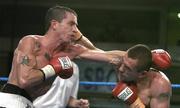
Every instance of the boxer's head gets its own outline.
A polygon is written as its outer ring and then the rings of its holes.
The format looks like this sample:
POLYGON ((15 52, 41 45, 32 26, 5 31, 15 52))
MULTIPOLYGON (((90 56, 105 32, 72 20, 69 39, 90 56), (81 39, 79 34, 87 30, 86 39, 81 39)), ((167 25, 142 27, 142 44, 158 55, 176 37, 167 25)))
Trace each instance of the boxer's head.
POLYGON ((129 81, 135 81, 142 72, 147 71, 150 69, 152 62, 152 57, 151 50, 146 46, 141 44, 137 44, 139 45, 136 45, 128 49, 127 52, 123 58, 122 56, 122 63, 120 65, 118 70, 120 78, 122 79, 120 80, 129 81))
POLYGON ((137 44, 139 45, 136 45, 128 49, 127 54, 128 58, 129 58, 137 60, 137 63, 136 68, 138 72, 144 71, 148 71, 150 68, 152 64, 152 54, 150 48, 148 46, 141 44, 137 44))
POLYGON ((54 44, 58 43, 62 45, 59 46, 68 46, 72 41, 73 43, 74 39, 76 33, 78 29, 77 28, 77 15, 75 11, 67 7, 60 6, 56 6, 51 8, 47 11, 47 13, 45 19, 46 34, 49 34, 45 36, 51 37, 55 41, 54 44))
POLYGON ((47 11, 45 18, 45 30, 47 31, 50 25, 52 20, 56 20, 56 21, 60 22, 66 17, 66 13, 68 12, 74 14, 77 18, 77 13, 73 10, 67 7, 61 6, 55 6, 51 8, 47 11))

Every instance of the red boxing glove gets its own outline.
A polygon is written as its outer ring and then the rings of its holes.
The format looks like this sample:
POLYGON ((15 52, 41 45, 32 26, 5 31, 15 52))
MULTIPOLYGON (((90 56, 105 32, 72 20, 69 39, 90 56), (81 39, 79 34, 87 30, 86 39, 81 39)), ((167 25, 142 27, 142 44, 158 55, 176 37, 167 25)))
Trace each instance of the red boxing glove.
POLYGON ((162 70, 166 69, 170 67, 172 63, 171 62, 171 58, 170 54, 166 51, 162 49, 156 49, 151 51, 152 53, 152 55, 153 67, 157 69, 162 70))
POLYGON ((137 93, 137 89, 136 85, 132 84, 128 85, 127 84, 123 82, 119 82, 115 87, 112 92, 113 96, 116 97, 121 100, 125 102, 129 105, 130 105, 130 107, 134 108, 136 105, 136 107, 139 106, 138 108, 145 108, 145 106, 142 102, 138 97, 137 93))
POLYGON ((73 65, 71 61, 67 55, 66 57, 52 58, 54 59, 50 60, 50 64, 45 66, 46 67, 41 68, 41 69, 43 72, 45 76, 45 79, 48 79, 50 77, 55 75, 55 74, 59 76, 64 79, 70 78, 72 76, 73 72, 73 65))

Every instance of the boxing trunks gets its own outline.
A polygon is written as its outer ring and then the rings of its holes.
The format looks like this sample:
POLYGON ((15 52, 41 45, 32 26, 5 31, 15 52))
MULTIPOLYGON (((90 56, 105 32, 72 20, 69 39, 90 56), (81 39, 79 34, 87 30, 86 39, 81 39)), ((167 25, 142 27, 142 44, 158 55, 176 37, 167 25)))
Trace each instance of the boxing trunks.
POLYGON ((5 84, 0 93, 0 97, 1 99, 0 104, 0 108, 33 108, 33 107, 30 96, 27 94, 25 90, 20 88, 15 85, 9 84, 5 84))

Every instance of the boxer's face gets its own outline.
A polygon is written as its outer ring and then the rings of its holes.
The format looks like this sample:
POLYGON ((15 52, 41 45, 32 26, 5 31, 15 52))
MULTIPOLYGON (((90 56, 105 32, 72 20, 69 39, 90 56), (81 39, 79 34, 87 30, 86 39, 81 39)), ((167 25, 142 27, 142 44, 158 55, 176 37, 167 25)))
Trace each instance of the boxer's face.
POLYGON ((78 29, 77 28, 77 18, 73 13, 67 12, 66 13, 66 14, 63 20, 60 22, 59 23, 56 27, 56 29, 60 36, 61 40, 63 40, 65 42, 70 42, 74 40, 74 36, 78 29))
POLYGON ((122 63, 120 65, 118 69, 118 74, 120 78, 120 80, 125 81, 136 81, 138 77, 138 72, 136 70, 137 60, 135 59, 129 58, 126 54, 122 59, 122 63))

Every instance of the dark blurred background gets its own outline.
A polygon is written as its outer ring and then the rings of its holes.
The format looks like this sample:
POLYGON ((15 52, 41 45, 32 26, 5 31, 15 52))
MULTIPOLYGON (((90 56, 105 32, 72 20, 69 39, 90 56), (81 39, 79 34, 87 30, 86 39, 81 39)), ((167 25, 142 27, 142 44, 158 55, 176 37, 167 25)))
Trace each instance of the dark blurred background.
MULTIPOLYGON (((180 74, 180 18, 178 16, 178 12, 180 12, 180 0, 1 0, 0 3, 0 76, 8 77, 11 66, 11 62, 13 55, 13 51, 16 47, 18 42, 23 36, 31 34, 37 34, 44 35, 44 17, 46 12, 48 8, 57 4, 69 7, 75 10, 78 14, 78 21, 79 27, 82 33, 92 41, 96 46, 105 50, 109 50, 118 49, 125 50, 132 45, 140 43, 149 45, 153 49, 162 48, 168 51, 171 55, 173 62, 172 67, 163 71, 169 78, 173 84, 180 83, 179 78, 180 74)), ((91 104, 91 108, 114 108, 120 106, 119 102, 113 99, 111 95, 111 91, 112 87, 80 86, 80 90, 79 95, 81 97, 90 99, 91 104)), ((116 81, 113 68, 106 64, 97 63, 86 61, 75 61, 79 64, 80 72, 81 70, 80 79, 82 81, 116 81)), ((180 96, 180 88, 174 88, 171 103, 171 108, 179 108, 180 96)))

